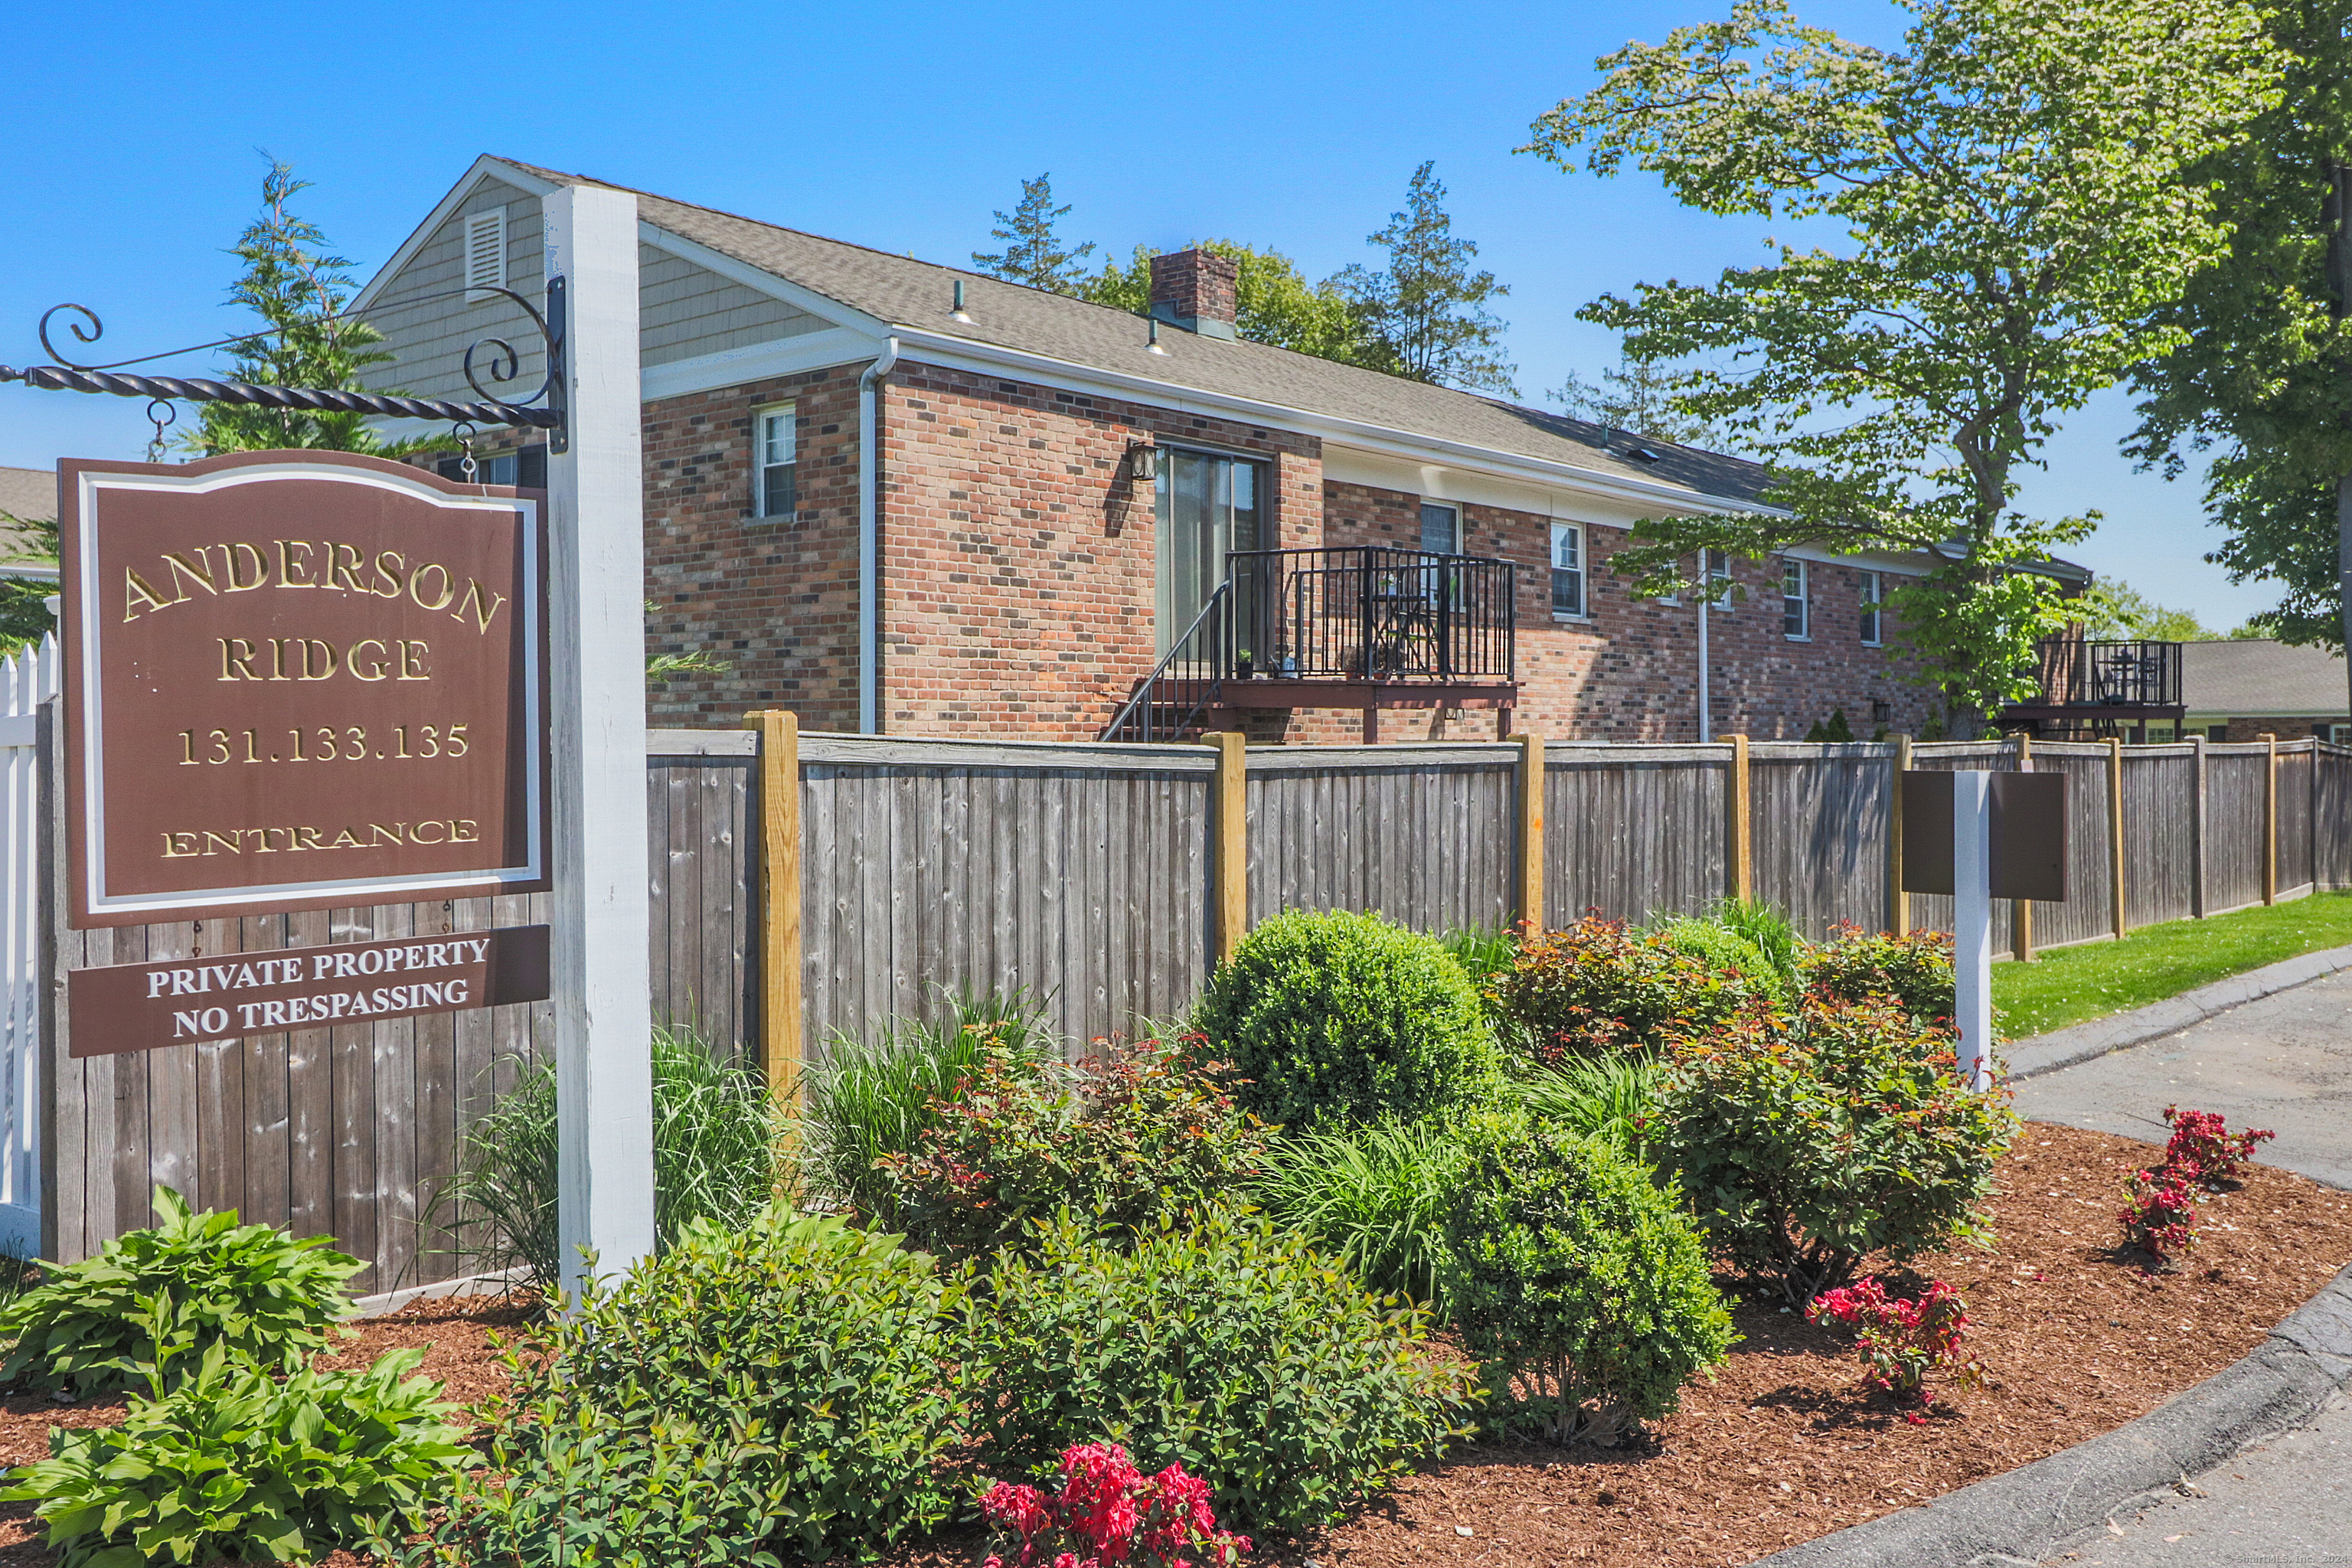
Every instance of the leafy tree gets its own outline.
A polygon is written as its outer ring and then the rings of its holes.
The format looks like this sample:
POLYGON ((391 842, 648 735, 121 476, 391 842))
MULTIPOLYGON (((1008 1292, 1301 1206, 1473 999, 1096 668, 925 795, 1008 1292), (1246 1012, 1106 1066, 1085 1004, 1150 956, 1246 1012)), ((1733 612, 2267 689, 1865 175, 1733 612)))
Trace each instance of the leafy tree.
MULTIPOLYGON (((54 628, 55 621, 45 602, 58 591, 55 583, 6 576, 5 564, 0 564, 0 656, 11 655, 30 645, 36 645, 54 628)), ((55 520, 26 519, 0 510, 0 536, 18 541, 19 548, 9 558, 10 563, 37 562, 55 565, 59 556, 59 525, 55 520)))
POLYGON ((2352 611, 2340 584, 2352 571, 2352 247, 2345 230, 2352 219, 2352 16, 2342 0, 2284 0, 2269 11, 2271 31, 2288 55, 2281 100, 2196 170, 2228 236, 2225 254, 2191 279, 2183 298, 2160 317, 2185 336, 2183 347, 2142 363, 2135 378, 2143 418, 2128 449, 2177 476, 2190 451, 2218 448, 2208 475, 2207 504, 2228 535, 2210 559, 2228 568, 2233 581, 2276 580, 2283 600, 2247 630, 2294 643, 2343 646, 2352 611))
MULTIPOLYGON (((289 164, 274 161, 262 186, 262 212, 230 251, 246 262, 246 271, 230 290, 232 301, 254 310, 274 331, 235 343, 232 380, 308 389, 352 390, 361 371, 394 357, 377 347, 383 336, 366 322, 341 313, 355 289, 348 259, 326 253, 327 240, 318 226, 294 215, 288 204, 310 183, 297 179, 289 164)), ((198 428, 184 441, 205 455, 257 449, 305 448, 378 453, 409 449, 387 447, 357 413, 270 409, 206 402, 198 428)))
POLYGON ((1616 368, 1601 370, 1598 382, 1588 382, 1571 370, 1564 385, 1549 395, 1573 416, 1610 427, 1675 444, 1721 450, 1732 445, 1727 436, 1709 421, 1685 413, 1677 405, 1674 396, 1685 379, 1683 374, 1649 362, 1624 358, 1616 368))
POLYGON ((1738 0, 1727 19, 1675 30, 1663 45, 1633 44, 1601 61, 1606 80, 1538 121, 1530 150, 1567 168, 1580 146, 1592 173, 1612 175, 1631 159, 1690 205, 1718 215, 1843 223, 1852 242, 1842 253, 1779 244, 1770 264, 1727 270, 1714 284, 1640 285, 1633 298, 1602 297, 1584 315, 1625 332, 1628 355, 1650 362, 1727 355, 1727 368, 1691 370, 1675 406, 1724 426, 1775 470, 1765 497, 1780 512, 1650 520, 1624 563, 1652 592, 1673 584, 1675 560, 1703 546, 1757 556, 1807 540, 1843 549, 1927 552, 1937 565, 1889 596, 1959 734, 2031 686, 2030 644, 2062 617, 2053 583, 2032 567, 2053 548, 2087 535, 2096 513, 2046 522, 2013 510, 2016 468, 2035 459, 2057 416, 2183 339, 2181 329, 2148 319, 2222 249, 2227 234, 2211 199, 2183 177, 2276 98, 2277 60, 2254 7, 2233 0, 1933 0, 1916 5, 1901 50, 1881 51, 1798 23, 1783 0, 1738 0))
POLYGON ((999 253, 971 253, 971 261, 982 270, 1013 282, 1062 294, 1081 294, 1086 281, 1079 264, 1097 248, 1091 241, 1066 250, 1056 232, 1059 219, 1072 210, 1069 205, 1057 206, 1053 204, 1049 172, 1023 182, 1023 197, 1012 214, 996 211, 992 237, 1004 242, 1006 248, 999 253))
POLYGON ((1380 347, 1383 369, 1412 379, 1517 396, 1511 364, 1499 353, 1504 323, 1482 308, 1485 300, 1509 293, 1491 272, 1470 269, 1477 244, 1454 236, 1444 204, 1446 187, 1433 174, 1433 162, 1424 162, 1409 181, 1406 206, 1366 241, 1389 251, 1389 265, 1379 272, 1351 265, 1334 276, 1328 285, 1347 298, 1369 337, 1380 347))
MULTIPOLYGON (((1236 331, 1243 339, 1349 363, 1381 368, 1387 363, 1383 349, 1369 334, 1346 299, 1331 283, 1311 284, 1288 257, 1271 249, 1260 249, 1229 239, 1196 241, 1196 247, 1236 262, 1236 331)), ((1107 260, 1102 271, 1081 286, 1081 298, 1144 314, 1150 309, 1151 248, 1139 245, 1124 268, 1115 258, 1107 260)))
POLYGON ((2202 625, 2193 612, 2160 606, 2127 584, 2118 580, 2095 584, 2067 605, 2068 614, 2084 624, 2085 636, 2094 639, 2145 639, 2165 641, 2214 640, 2218 635, 2202 625))

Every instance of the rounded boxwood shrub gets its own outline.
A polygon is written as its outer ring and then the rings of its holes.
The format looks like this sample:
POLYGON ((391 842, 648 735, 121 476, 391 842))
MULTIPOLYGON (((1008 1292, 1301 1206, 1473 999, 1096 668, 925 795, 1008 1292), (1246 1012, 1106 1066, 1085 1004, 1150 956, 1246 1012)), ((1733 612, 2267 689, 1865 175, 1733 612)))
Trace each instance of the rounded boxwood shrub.
POLYGON ((761 1547, 820 1562, 846 1549, 861 1554, 943 1523, 956 1502, 941 1464, 958 1426, 950 1334, 966 1291, 960 1275, 942 1280, 932 1258, 830 1217, 803 1217, 779 1205, 736 1232, 698 1219, 661 1258, 641 1262, 610 1289, 592 1289, 538 1331, 530 1356, 516 1364, 512 1407, 560 1426, 572 1411, 624 1433, 642 1427, 663 1441, 644 1450, 674 1475, 693 1475, 714 1455, 755 1508, 729 1513, 752 1538, 728 1543, 743 1555, 761 1547))
POLYGON ((1627 1419, 1654 1418, 1676 1409, 1681 1388, 1693 1375, 1721 1362, 1735 1338, 1727 1308, 1711 1281, 1706 1247, 1671 1189, 1661 1191, 1645 1170, 1606 1142, 1527 1111, 1474 1113, 1454 1128, 1463 1163, 1445 1219, 1439 1286, 1446 1314, 1481 1365, 1496 1424, 1562 1442, 1582 1436, 1612 1442, 1627 1419))
POLYGON ((1498 1091, 1500 1058, 1492 1027, 1465 972, 1437 942, 1369 914, 1292 910, 1263 922, 1244 938, 1233 959, 1213 972, 1194 1017, 1197 1026, 1244 1080, 1238 1093, 1243 1107, 1266 1121, 1296 1128, 1416 1117, 1450 1107, 1488 1102, 1498 1091))
POLYGON ((1213 1211, 1189 1226, 1166 1218, 1131 1246, 1116 1246, 1066 1216, 1041 1228, 1034 1256, 1006 1257, 991 1276, 991 1303, 971 1306, 966 1366, 972 1379, 971 1415, 984 1463, 1040 1477, 1072 1443, 1115 1441, 1149 1474, 1174 1462, 1213 1484, 1215 1517, 1230 1526, 1294 1532, 1330 1524, 1419 1458, 1443 1449, 1477 1404, 1474 1375, 1429 1342, 1424 1312, 1370 1299, 1351 1277, 1272 1225, 1213 1211))
POLYGON ((1675 1046, 1650 1149, 1664 1167, 1676 1173, 1712 1247, 1749 1275, 1776 1282, 1793 1305, 1851 1281, 1863 1258, 1881 1252, 1897 1265, 1983 1231, 1979 1207, 1990 1186, 1995 1161, 2014 1135, 2017 1121, 2005 1089, 1975 1093, 1958 1078, 1952 1036, 1914 1021, 1899 1004, 1881 998, 1853 1003, 1815 991, 1790 1015, 1745 1016, 1713 1036, 1691 1037, 1675 1046))

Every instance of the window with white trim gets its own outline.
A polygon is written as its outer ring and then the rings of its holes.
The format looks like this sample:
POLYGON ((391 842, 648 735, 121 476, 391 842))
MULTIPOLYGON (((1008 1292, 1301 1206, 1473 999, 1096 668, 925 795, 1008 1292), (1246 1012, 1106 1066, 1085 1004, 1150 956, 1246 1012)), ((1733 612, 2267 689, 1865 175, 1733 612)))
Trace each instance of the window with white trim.
POLYGON ((1709 607, 1716 611, 1728 611, 1734 607, 1734 584, 1728 555, 1725 552, 1709 550, 1701 552, 1702 574, 1715 590, 1709 607))
POLYGON ((1783 558, 1783 634, 1791 640, 1808 640, 1810 634, 1808 586, 1809 581, 1808 563, 1801 559, 1783 558))
POLYGON ((478 302, 488 297, 487 290, 506 286, 507 264, 504 205, 470 215, 465 219, 463 239, 463 270, 468 302, 478 302))
POLYGON ((1588 615, 1583 525, 1575 522, 1554 521, 1551 526, 1551 605, 1554 616, 1582 618, 1588 615))
POLYGON ((1420 549, 1426 553, 1457 554, 1462 552, 1460 511, 1454 506, 1423 501, 1420 508, 1420 549))
POLYGON ((762 519, 790 520, 796 508, 796 405, 786 403, 761 408, 754 415, 754 438, 755 515, 762 519))
POLYGON ((1864 571, 1861 575, 1860 591, 1861 600, 1859 630, 1861 642, 1866 646, 1876 647, 1882 644, 1882 606, 1884 599, 1883 574, 1864 571))

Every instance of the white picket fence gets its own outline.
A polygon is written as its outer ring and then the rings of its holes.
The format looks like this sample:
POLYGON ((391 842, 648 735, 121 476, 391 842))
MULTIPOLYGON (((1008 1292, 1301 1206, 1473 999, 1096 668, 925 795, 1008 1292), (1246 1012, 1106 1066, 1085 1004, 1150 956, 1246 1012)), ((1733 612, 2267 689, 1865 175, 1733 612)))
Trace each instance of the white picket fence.
POLYGON ((40 1154, 40 955, 39 847, 42 839, 36 729, 39 704, 58 693, 61 663, 57 641, 52 636, 35 647, 0 659, 0 1251, 27 1257, 39 1250, 41 1228, 40 1154))

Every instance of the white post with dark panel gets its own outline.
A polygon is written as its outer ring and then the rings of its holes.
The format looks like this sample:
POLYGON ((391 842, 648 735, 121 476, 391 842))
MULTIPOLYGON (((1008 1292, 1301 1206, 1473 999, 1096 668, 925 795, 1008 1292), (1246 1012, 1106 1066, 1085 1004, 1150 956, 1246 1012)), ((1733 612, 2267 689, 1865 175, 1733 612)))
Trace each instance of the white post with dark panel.
POLYGON ((601 1274, 619 1271, 654 1249, 650 1058, 648 856, 646 827, 642 485, 637 209, 633 194, 574 184, 545 197, 547 276, 565 279, 564 379, 570 426, 565 451, 550 451, 552 808, 552 966, 559 1103, 559 1224, 565 1289, 577 1289, 588 1247, 601 1274))
POLYGON ((1995 1029, 1991 991, 1995 899, 2005 898, 2059 903, 2066 899, 2067 822, 2065 776, 2060 773, 1910 770, 1901 773, 1902 859, 1899 882, 1904 892, 1948 895, 1954 899, 1955 994, 1953 1017, 1961 1072, 1978 1091, 1991 1088, 1995 1029))

